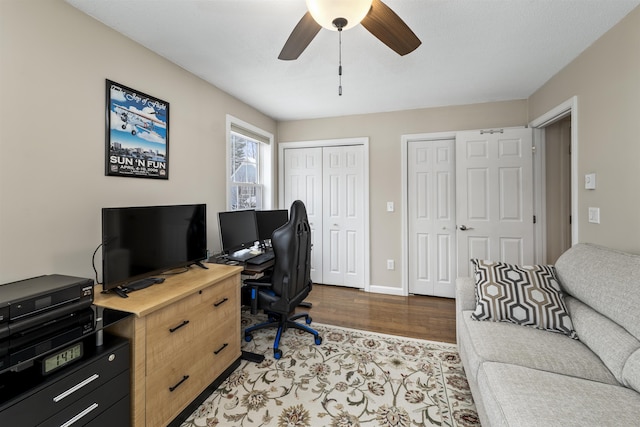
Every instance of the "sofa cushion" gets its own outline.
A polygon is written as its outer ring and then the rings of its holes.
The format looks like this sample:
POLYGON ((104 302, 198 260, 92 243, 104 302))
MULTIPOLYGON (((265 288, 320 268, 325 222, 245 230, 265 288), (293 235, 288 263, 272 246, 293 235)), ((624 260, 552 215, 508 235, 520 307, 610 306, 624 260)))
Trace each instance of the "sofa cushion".
POLYGON ((630 355, 640 348, 640 342, 632 335, 619 325, 573 297, 568 296, 565 301, 572 320, 581 342, 591 349, 599 357, 620 383, 624 383, 623 376, 623 369, 630 355))
POLYGON ((622 375, 622 383, 629 387, 634 389, 640 393, 640 349, 632 354, 627 360, 623 368, 622 375))
POLYGON ((580 300, 600 313, 619 324, 638 339, 640 339, 640 277, 640 256, 622 252, 590 244, 577 244, 560 256, 555 265, 560 282, 564 291, 580 300))
POLYGON ((465 365, 465 373, 474 381, 481 365, 486 362, 496 362, 509 363, 610 384, 618 384, 614 376, 594 353, 585 345, 578 340, 574 340, 562 334, 551 333, 533 328, 524 328, 514 324, 503 322, 479 322, 471 319, 472 311, 464 311, 458 318, 458 342, 465 365))
POLYGON ((478 388, 482 395, 487 418, 490 426, 517 426, 521 427, 556 426, 566 427, 571 426, 628 426, 637 425, 640 418, 640 395, 632 390, 624 387, 600 383, 509 364, 497 363, 484 363, 478 374, 478 388))
POLYGON ((564 297, 555 273, 554 267, 545 265, 521 266, 499 262, 486 261, 475 259, 471 259, 475 271, 476 295, 476 308, 473 314, 473 319, 513 323, 549 331, 563 333, 573 338, 577 337, 564 302, 564 297))

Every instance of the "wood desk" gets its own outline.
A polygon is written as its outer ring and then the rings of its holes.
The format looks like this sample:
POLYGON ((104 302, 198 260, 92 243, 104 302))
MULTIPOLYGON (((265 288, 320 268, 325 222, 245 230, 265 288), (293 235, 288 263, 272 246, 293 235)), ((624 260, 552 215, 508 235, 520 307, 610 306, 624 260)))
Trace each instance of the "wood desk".
POLYGON ((217 264, 205 264, 209 269, 192 266, 184 273, 167 277, 164 283, 130 293, 127 299, 111 293, 103 294, 100 287, 95 290, 94 305, 130 312, 136 315, 110 328, 108 332, 131 339, 131 403, 133 427, 150 427, 165 426, 184 410, 212 383, 231 371, 239 363, 241 334, 240 325, 240 277, 243 267, 217 264))
POLYGON ((254 276, 252 275, 262 274, 271 269, 275 263, 275 260, 271 260, 261 264, 257 265, 253 264, 247 264, 249 263, 242 264, 243 268, 242 275, 247 275, 254 276))

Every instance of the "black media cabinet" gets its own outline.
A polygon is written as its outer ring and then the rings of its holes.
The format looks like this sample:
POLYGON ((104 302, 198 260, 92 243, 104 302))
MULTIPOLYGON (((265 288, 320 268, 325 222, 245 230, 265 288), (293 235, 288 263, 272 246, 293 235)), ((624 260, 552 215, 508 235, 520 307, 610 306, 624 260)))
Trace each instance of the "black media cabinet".
POLYGON ((0 375, 0 426, 87 426, 96 427, 127 426, 130 422, 130 348, 128 340, 104 333, 102 346, 96 346, 94 334, 86 338, 83 358, 47 376, 40 374, 41 368, 37 364, 20 372, 7 372, 0 375))

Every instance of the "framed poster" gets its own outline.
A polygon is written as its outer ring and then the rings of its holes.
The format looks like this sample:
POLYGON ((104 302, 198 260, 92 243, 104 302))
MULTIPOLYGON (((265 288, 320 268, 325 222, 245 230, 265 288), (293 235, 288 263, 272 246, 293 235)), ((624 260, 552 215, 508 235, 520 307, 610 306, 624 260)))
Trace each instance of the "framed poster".
POLYGON ((169 175, 169 103, 117 83, 106 79, 106 146, 105 175, 110 176, 168 179, 169 175))

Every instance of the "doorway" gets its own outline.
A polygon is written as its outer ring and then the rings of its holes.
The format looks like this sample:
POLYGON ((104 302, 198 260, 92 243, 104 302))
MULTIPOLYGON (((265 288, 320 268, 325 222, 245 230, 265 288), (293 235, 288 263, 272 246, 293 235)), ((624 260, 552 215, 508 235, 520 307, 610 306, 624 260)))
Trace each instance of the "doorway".
POLYGON ((536 228, 536 262, 553 264, 561 253, 579 241, 578 230, 578 188, 579 184, 578 173, 578 114, 577 97, 574 96, 533 120, 530 124, 534 131, 534 139, 540 155, 535 157, 534 166, 535 185, 534 190, 534 196, 539 227, 536 228), (569 148, 564 148, 564 153, 557 151, 558 156, 570 157, 561 161, 553 158, 552 162, 561 162, 554 176, 547 176, 547 158, 554 155, 545 153, 548 149, 553 153, 560 149, 559 145, 568 144, 569 148), (555 229, 555 233, 561 233, 560 241, 549 241, 549 229, 555 229), (552 188, 551 195, 547 191, 548 187, 552 188), (549 203, 553 204, 551 208, 546 208, 549 203), (557 178, 561 172, 564 178, 557 178), (560 196, 553 192, 563 192, 560 196), (565 212, 569 210, 569 219, 565 212), (560 167, 565 168, 560 172, 560 167))
POLYGON ((368 138, 351 138, 347 139, 279 143, 279 198, 281 207, 286 208, 296 199, 302 200, 306 205, 312 232, 312 280, 316 283, 346 286, 369 290, 369 223, 368 138))
POLYGON ((455 297, 455 277, 470 275, 469 259, 476 258, 531 265, 534 260, 533 169, 532 154, 532 130, 525 127, 404 136, 403 141, 403 218, 403 292, 448 297, 455 297))
POLYGON ((545 150, 544 148, 546 207, 546 258, 545 263, 554 264, 562 253, 571 247, 571 119, 570 115, 550 125, 545 128, 545 150))

